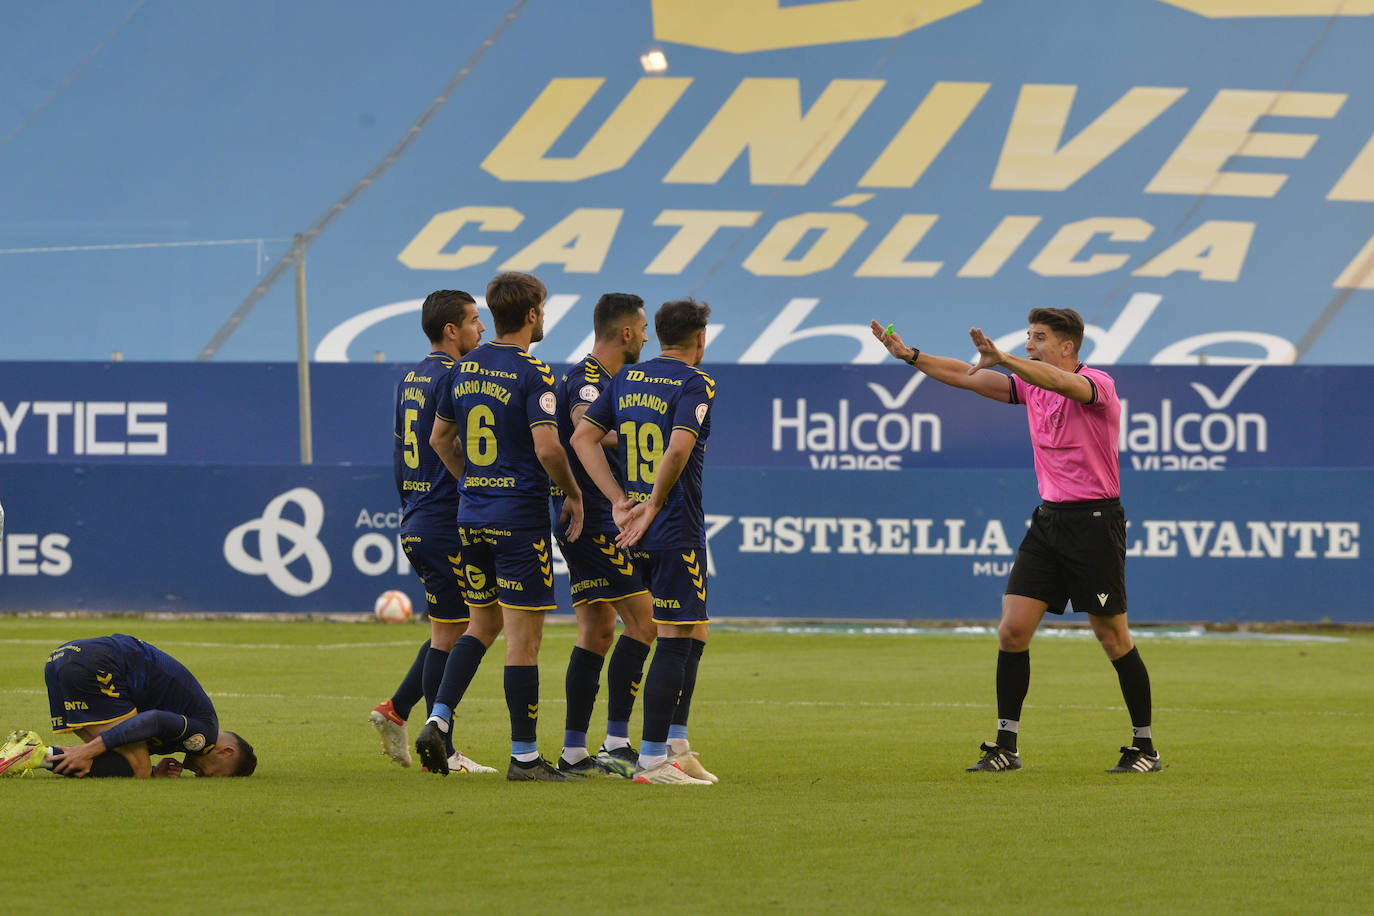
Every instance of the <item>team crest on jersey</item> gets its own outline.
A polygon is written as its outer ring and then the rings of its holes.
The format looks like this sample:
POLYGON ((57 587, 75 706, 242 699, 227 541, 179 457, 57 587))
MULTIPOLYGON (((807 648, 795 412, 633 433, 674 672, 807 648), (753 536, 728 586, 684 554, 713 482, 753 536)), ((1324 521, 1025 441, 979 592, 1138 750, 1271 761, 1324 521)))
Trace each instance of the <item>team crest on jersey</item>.
POLYGON ((708 405, 705 403, 701 403, 696 408, 695 413, 698 424, 703 423, 706 417, 708 409, 708 405))
POLYGON ((539 397, 539 407, 546 413, 550 415, 554 415, 556 411, 556 397, 553 392, 547 391, 539 397))
POLYGON ((579 390, 579 395, 581 399, 590 403, 596 400, 599 394, 597 387, 593 385, 585 385, 579 390))
POLYGON ((193 752, 197 752, 201 750, 205 747, 206 741, 205 736, 198 734, 193 734, 184 741, 184 748, 188 751, 193 752))

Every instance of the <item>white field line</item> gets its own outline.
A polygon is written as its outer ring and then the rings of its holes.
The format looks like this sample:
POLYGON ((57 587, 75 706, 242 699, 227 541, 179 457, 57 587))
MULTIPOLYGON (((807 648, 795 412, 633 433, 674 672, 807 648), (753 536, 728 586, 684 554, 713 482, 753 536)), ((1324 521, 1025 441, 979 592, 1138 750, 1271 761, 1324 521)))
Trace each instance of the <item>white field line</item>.
MULTIPOLYGON (((870 701, 848 702, 813 700, 774 701, 766 700, 736 700, 714 701, 695 698, 693 704, 717 705, 819 708, 969 709, 990 709, 993 703, 953 702, 932 701, 924 702, 870 701)), ((1367 718, 1374 714, 1368 712, 1325 710, 1303 710, 1285 711, 1266 709, 1244 710, 1186 707, 1154 707, 1155 713, 1239 716, 1257 715, 1272 716, 1307 716, 1350 718, 1367 718)), ((219 698, 373 703, 377 696, 343 695, 298 695, 278 693, 243 693, 214 691, 209 695, 219 698)), ((1077 704, 1054 704, 1048 705, 1026 704, 1025 709, 1070 710, 1096 712, 1125 712, 1125 706, 1097 706, 1077 704)), ((464 704, 506 703, 502 697, 467 696, 462 700, 464 704)), ((20 689, 0 691, 0 695, 46 695, 46 690, 20 689)), ((567 702, 561 697, 545 697, 540 702, 554 705, 567 702)))

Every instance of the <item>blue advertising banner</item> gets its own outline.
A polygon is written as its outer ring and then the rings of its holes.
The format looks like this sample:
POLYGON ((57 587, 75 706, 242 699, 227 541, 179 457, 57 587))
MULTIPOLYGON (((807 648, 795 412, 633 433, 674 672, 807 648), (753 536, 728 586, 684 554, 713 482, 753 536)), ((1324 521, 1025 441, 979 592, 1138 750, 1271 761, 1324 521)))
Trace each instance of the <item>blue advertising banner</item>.
MULTIPOLYGON (((299 462, 296 367, 284 364, 112 363, 0 363, 0 467, 9 462, 292 464, 299 462)), ((1023 409, 956 391, 896 363, 884 366, 706 365, 719 384, 708 465, 718 468, 788 468, 824 471, 1029 467, 1031 458, 1023 409)), ((1374 366, 1264 366, 1253 364, 1215 366, 1110 366, 1122 404, 1119 452, 1122 469, 1145 471, 1366 467, 1374 466, 1374 424, 1356 421, 1374 387, 1374 366)), ((386 467, 391 463, 393 390, 409 367, 395 364, 312 364, 311 373, 315 463, 386 467)))
POLYGON ((713 304, 714 360, 741 364, 881 362, 865 325, 874 317, 945 351, 975 323, 996 339, 1019 334, 1032 305, 1074 306, 1094 326, 1118 330, 1111 359, 1089 347, 1092 362, 1197 363, 1199 356, 1307 364, 1370 364, 1374 324, 1374 104, 1374 7, 1366 0, 588 0, 576 2, 414 3, 396 11, 367 0, 241 0, 235 3, 87 4, 36 3, 0 33, 7 90, 0 103, 7 182, 0 183, 4 326, 0 359, 79 359, 283 361, 295 355, 291 245, 298 232, 308 241, 311 358, 363 362, 414 348, 419 300, 438 287, 480 292, 498 270, 533 271, 551 292, 546 361, 567 361, 587 334, 594 300, 611 289, 637 292, 653 305, 689 294, 713 304))
MULTIPOLYGON (((422 606, 420 589, 398 545, 399 514, 390 474, 381 469, 200 466, 13 464, 5 472, 6 529, 0 548, 0 610, 70 610, 363 613, 384 589, 401 588, 422 606)), ((931 470, 899 475, 865 472, 820 477, 810 470, 714 469, 706 477, 710 610, 714 617, 996 619, 1008 570, 1037 497, 1030 471, 931 470)), ((1224 474, 1127 472, 1122 480, 1128 520, 1128 604, 1133 622, 1297 620, 1374 623, 1374 610, 1351 597, 1368 594, 1374 581, 1362 536, 1374 523, 1374 470, 1287 471, 1239 469, 1224 474)), ((559 601, 568 608, 568 584, 560 568, 559 601)))

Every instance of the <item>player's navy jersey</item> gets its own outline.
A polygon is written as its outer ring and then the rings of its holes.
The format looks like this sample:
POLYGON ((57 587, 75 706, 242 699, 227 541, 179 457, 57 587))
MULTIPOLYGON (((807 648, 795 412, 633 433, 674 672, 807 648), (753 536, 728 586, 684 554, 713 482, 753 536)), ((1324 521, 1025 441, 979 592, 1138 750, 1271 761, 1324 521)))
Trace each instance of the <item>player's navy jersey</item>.
POLYGON ((715 382, 710 376, 678 359, 663 356, 622 370, 584 415, 601 429, 618 432, 618 464, 627 494, 637 501, 647 501, 652 491, 657 472, 674 430, 683 428, 697 438, 687 462, 639 547, 646 549, 705 546, 702 480, 705 449, 710 430, 710 413, 715 397, 715 382))
POLYGON ((455 360, 441 352, 433 352, 408 372, 397 388, 395 408, 395 440, 393 461, 397 488, 402 504, 402 531, 451 531, 455 528, 459 499, 458 484, 429 443, 438 402, 451 385, 451 376, 456 367, 455 360))
POLYGON ((463 358, 452 378, 449 397, 438 404, 437 415, 456 423, 465 461, 458 521, 464 525, 498 524, 512 528, 548 528, 549 477, 536 456, 531 429, 545 423, 556 429, 556 402, 553 369, 516 345, 493 342, 478 347, 463 358))
MULTIPOLYGON (((566 373, 557 386, 559 436, 569 459, 572 470, 582 492, 584 514, 583 531, 591 534, 616 532, 610 504, 586 472, 570 443, 575 425, 572 418, 573 411, 579 407, 586 407, 596 401, 609 385, 611 379, 599 362, 589 354, 566 373)), ((552 512, 555 519, 561 515, 564 498, 561 490, 555 486, 551 490, 553 497, 552 512)))
POLYGON ((128 635, 114 634, 108 636, 74 641, 63 644, 51 653, 49 662, 66 656, 75 661, 103 668, 111 685, 121 685, 128 693, 127 699, 138 712, 160 711, 176 715, 161 717, 166 726, 146 739, 150 754, 167 754, 184 751, 203 754, 214 748, 219 732, 217 713, 210 699, 195 677, 182 663, 154 646, 128 635))

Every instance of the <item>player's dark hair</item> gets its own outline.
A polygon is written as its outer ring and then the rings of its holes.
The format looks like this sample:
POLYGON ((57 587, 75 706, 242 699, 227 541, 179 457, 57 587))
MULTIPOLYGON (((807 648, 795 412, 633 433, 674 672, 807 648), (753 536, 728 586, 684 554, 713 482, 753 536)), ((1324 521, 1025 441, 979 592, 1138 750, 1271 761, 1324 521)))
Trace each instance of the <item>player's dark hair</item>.
POLYGON ((476 302, 467 291, 457 290, 438 290, 431 293, 424 301, 421 311, 422 328, 432 344, 440 343, 443 339, 443 332, 446 325, 450 323, 461 325, 467 314, 466 310, 468 305, 476 302))
POLYGON ((696 333, 707 326, 710 313, 710 304, 690 298, 664 303, 657 311, 654 318, 655 332, 661 347, 666 348, 688 344, 696 333))
POLYGON ((593 318, 595 337, 599 340, 606 340, 614 336, 627 320, 634 320, 644 305, 642 298, 634 294, 618 293, 607 293, 602 295, 596 304, 593 318))
POLYGON ((1028 323, 1044 325, 1060 338, 1072 340, 1076 354, 1081 347, 1084 335, 1084 323, 1080 315, 1074 309, 1060 308, 1032 308, 1028 316, 1028 323))
POLYGON ((486 301, 493 318, 495 331, 498 336, 519 331, 525 324, 529 310, 537 308, 547 297, 546 287, 537 277, 528 273, 510 271, 501 273, 494 277, 487 286, 486 301))
POLYGON ((237 733, 231 732, 225 732, 233 737, 237 744, 239 753, 238 758, 238 764, 235 770, 231 775, 237 777, 246 777, 254 774, 257 764, 257 759, 253 747, 237 733))

